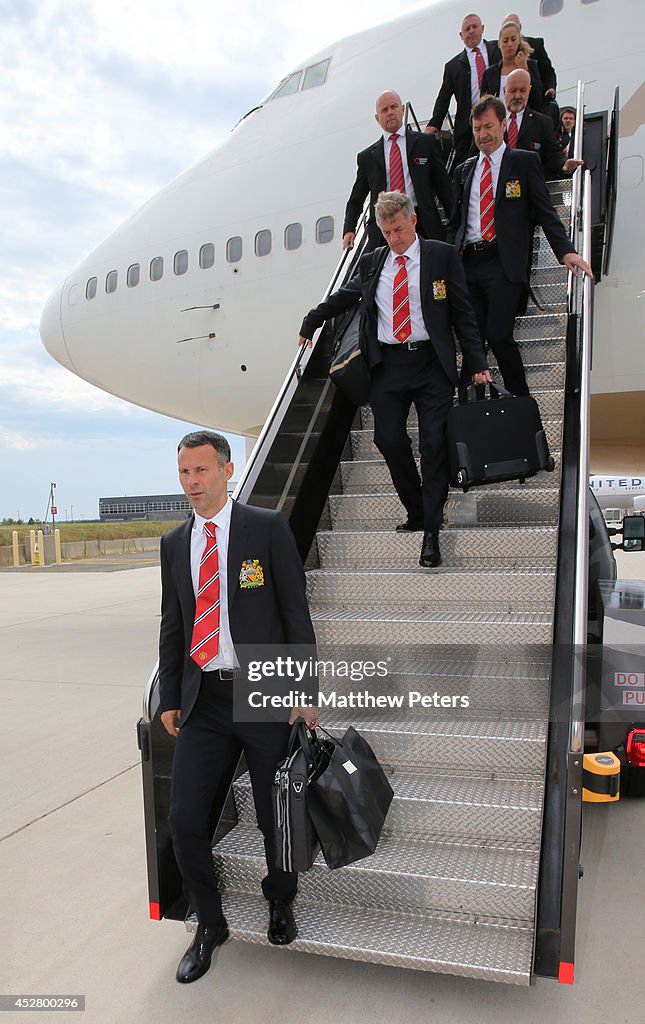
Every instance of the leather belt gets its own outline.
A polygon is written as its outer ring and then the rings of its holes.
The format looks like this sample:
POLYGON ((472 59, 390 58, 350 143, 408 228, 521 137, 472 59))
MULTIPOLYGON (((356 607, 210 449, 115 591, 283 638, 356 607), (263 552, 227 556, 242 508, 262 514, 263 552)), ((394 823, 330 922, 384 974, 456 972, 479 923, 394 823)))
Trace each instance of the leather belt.
POLYGON ((220 679, 222 681, 232 681, 236 676, 240 674, 240 669, 219 668, 214 670, 204 671, 203 675, 220 679))
POLYGON ((392 343, 380 343, 383 348, 400 349, 404 348, 410 351, 415 351, 424 347, 430 344, 430 340, 422 340, 418 341, 412 341, 392 343))
POLYGON ((481 253, 489 251, 497 246, 497 242, 495 238, 494 240, 471 243, 465 246, 464 250, 464 254, 473 253, 481 253))

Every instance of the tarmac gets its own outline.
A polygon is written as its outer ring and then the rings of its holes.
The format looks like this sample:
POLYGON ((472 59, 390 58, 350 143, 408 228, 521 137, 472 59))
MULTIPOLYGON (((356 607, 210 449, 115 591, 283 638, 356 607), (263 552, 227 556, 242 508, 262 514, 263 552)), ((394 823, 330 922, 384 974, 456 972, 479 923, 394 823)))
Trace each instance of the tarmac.
MULTIPOLYGON (((270 1024, 290 1017, 302 1024, 417 1024, 428 1020, 442 1024, 536 1024, 583 1020, 589 1024, 636 1024, 642 1020, 642 909, 645 904, 645 874, 640 868, 645 830, 645 802, 625 800, 613 805, 584 805, 583 869, 579 892, 576 980, 572 988, 539 978, 529 989, 317 956, 273 947, 227 943, 210 973, 192 986, 180 986, 173 980, 177 963, 190 940, 180 922, 152 922, 148 917, 141 781, 135 726, 140 715, 143 690, 156 658, 160 592, 158 567, 122 556, 130 571, 111 560, 52 569, 0 572, 0 684, 5 717, 0 823, 0 870, 3 883, 3 995, 85 995, 85 1012, 56 1011, 55 1020, 97 1024, 203 1024, 270 1024)), ((29 1021, 51 1021, 54 1011, 34 1010, 29 1021)), ((628 566, 644 577, 639 555, 628 566)), ((9 1021, 24 1011, 8 1011, 9 1021)))

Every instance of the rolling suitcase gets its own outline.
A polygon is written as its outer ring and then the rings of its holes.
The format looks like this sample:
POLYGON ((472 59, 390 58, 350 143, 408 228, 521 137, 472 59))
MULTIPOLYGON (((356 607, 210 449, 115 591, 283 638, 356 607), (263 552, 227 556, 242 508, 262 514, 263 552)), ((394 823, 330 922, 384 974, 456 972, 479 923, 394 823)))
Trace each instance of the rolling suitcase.
POLYGON ((466 403, 455 406, 450 412, 447 424, 451 485, 461 487, 465 493, 472 486, 518 479, 521 483, 541 470, 552 471, 555 464, 550 454, 537 403, 531 396, 514 396, 498 385, 490 385, 490 396, 478 400, 475 386, 468 387, 466 403))

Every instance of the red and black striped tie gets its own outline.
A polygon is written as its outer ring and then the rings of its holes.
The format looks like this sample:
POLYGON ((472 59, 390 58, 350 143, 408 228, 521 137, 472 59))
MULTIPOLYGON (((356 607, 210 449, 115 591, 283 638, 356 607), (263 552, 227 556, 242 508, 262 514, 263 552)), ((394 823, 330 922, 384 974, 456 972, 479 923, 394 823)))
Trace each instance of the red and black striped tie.
POLYGON ((507 140, 509 148, 515 149, 517 147, 518 133, 517 116, 515 112, 511 112, 507 129, 507 140))
POLYGON ((390 191, 397 191, 405 193, 405 182, 402 158, 399 146, 399 137, 396 133, 390 136, 391 143, 389 167, 390 187, 390 191))
POLYGON ((400 255, 394 258, 399 267, 394 278, 393 289, 393 335, 398 341, 403 343, 409 340, 411 331, 408 281, 405 256, 400 255))
POLYGON ((206 543, 200 564, 194 626, 192 635, 190 656, 202 668, 217 655, 219 647, 220 609, 220 597, 218 553, 214 522, 205 522, 206 543))
POLYGON ((491 241, 495 238, 494 209, 494 198, 491 165, 488 157, 484 157, 482 168, 480 187, 480 217, 482 238, 486 241, 491 241))

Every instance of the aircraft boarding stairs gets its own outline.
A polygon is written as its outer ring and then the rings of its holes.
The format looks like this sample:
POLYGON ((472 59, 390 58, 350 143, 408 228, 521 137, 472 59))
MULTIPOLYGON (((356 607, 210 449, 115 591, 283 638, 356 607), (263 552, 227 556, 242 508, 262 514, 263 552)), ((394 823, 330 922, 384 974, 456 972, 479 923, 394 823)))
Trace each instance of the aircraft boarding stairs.
MULTIPOLYGON (((320 677, 322 692, 360 691, 405 696, 402 709, 322 709, 321 723, 338 736, 351 724, 368 739, 389 775, 395 796, 376 854, 341 870, 329 871, 321 858, 301 879, 296 908, 300 934, 290 949, 518 984, 531 982, 542 827, 560 500, 560 463, 566 359, 567 274, 540 233, 536 236, 531 284, 544 310, 531 305, 516 327, 531 391, 538 401, 556 469, 529 480, 450 493, 447 524, 440 534, 443 565, 434 571, 418 568, 421 534, 395 534, 394 525, 404 517, 384 463, 372 441, 370 408, 358 414, 340 469, 340 484, 330 496, 308 560, 307 587, 321 659, 390 658, 390 674, 358 682, 320 677), (468 696, 468 708, 408 708, 409 690, 425 695, 468 696)), ((266 908, 258 887, 264 871, 262 836, 257 828, 247 773, 235 779, 233 790, 238 822, 213 848, 232 938, 266 943, 266 908)), ((567 229, 571 211, 571 182, 550 183, 553 199, 567 229)), ((416 414, 411 414, 408 428, 417 445, 416 414)))

